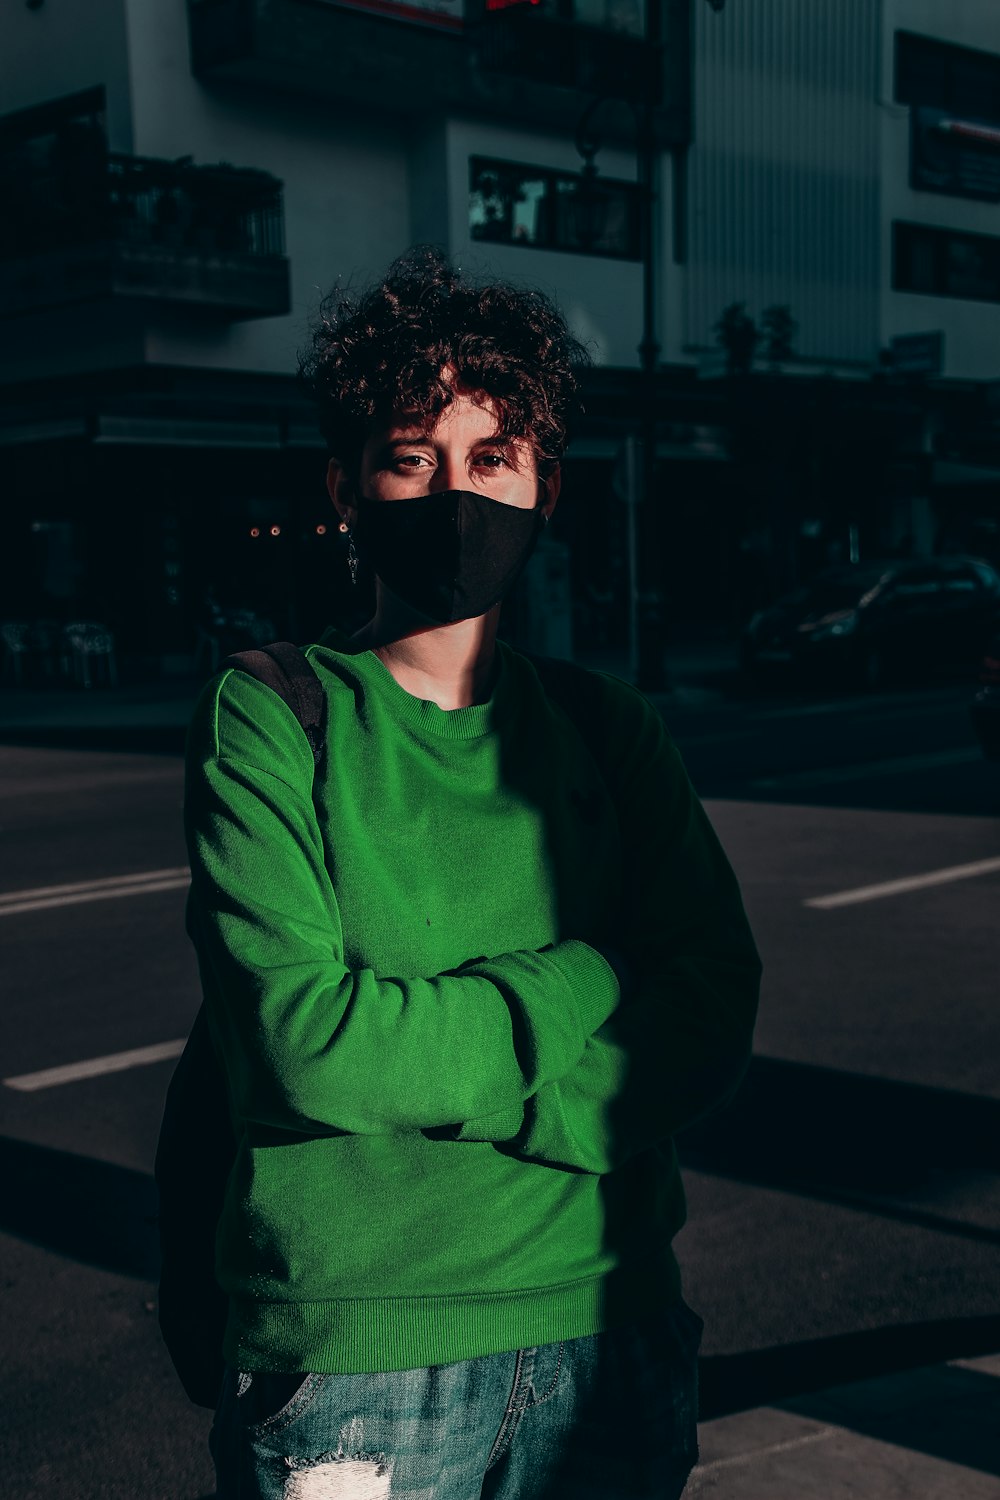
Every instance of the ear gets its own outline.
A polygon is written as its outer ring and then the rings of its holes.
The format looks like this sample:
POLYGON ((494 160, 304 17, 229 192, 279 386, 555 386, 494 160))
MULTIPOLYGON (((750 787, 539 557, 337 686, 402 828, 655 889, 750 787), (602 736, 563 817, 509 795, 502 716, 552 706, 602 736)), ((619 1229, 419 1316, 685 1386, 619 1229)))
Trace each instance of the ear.
POLYGON ((335 508, 343 521, 346 521, 349 526, 353 526, 357 512, 354 487, 339 460, 331 458, 329 462, 326 477, 327 489, 335 508))
POLYGON ((561 467, 557 464, 545 478, 540 480, 544 493, 544 498, 540 507, 549 519, 556 506, 561 487, 561 467))

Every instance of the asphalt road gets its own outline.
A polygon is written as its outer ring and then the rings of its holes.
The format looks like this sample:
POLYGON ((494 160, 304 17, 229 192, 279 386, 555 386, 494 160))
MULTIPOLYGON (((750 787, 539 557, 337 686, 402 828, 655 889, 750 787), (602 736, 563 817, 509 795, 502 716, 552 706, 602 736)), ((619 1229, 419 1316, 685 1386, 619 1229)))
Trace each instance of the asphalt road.
MULTIPOLYGON (((1000 875, 1000 768, 979 758, 967 724, 967 689, 959 686, 854 700, 664 703, 663 709, 741 880, 766 967, 756 1061, 733 1111, 683 1138, 691 1219, 677 1242, 689 1300, 707 1317, 703 1394, 708 1414, 888 1366, 1000 1346, 1000 1090, 995 1069, 996 901, 1000 875), (928 876, 903 890, 868 888, 928 876)), ((15 1083, 47 1070, 182 1038, 199 1003, 194 961, 182 932, 181 764, 174 745, 152 754, 120 734, 86 740, 52 733, 0 746, 2 1015, 0 1127, 4 1190, 0 1203, 0 1383, 7 1464, 22 1497, 194 1500, 213 1491, 203 1415, 178 1390, 156 1332, 154 1203, 149 1172, 170 1060, 24 1089, 15 1083), (168 872, 145 885, 110 885, 93 901, 51 889, 148 873, 168 872)))

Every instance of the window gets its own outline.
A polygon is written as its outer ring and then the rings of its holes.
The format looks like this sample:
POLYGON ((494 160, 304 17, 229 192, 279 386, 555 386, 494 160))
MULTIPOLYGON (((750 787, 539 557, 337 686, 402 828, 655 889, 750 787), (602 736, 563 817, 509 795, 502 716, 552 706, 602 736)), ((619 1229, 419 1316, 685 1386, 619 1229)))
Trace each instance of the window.
POLYGON ((635 184, 599 177, 588 182, 583 175, 476 157, 470 159, 469 223, 472 238, 527 247, 634 260, 639 260, 639 190, 635 184))
POLYGON ((1000 237, 969 234, 925 225, 897 222, 893 224, 893 289, 970 300, 1000 302, 1000 237))
POLYGON ((966 118, 1000 121, 1000 56, 960 47, 916 34, 901 31, 896 33, 895 74, 895 100, 902 104, 930 107, 957 112, 966 118))
MULTIPOLYGON (((549 19, 618 33, 641 39, 645 34, 645 0, 530 0, 531 6, 549 19)), ((486 10, 493 11, 521 8, 524 0, 486 0, 486 10)))
POLYGON ((29 255, 52 246, 97 238, 105 227, 107 154, 104 89, 97 89, 8 115, 0 120, 0 196, 5 210, 0 219, 0 258, 29 255))
POLYGON ((644 7, 640 0, 572 0, 572 17, 577 23, 641 38, 644 34, 644 7))

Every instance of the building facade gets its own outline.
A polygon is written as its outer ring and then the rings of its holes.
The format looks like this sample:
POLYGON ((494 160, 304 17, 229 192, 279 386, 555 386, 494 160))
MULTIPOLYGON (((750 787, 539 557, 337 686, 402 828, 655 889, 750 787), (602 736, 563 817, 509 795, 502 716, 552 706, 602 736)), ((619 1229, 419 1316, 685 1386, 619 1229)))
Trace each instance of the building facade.
POLYGON ((8 12, 0 61, 0 166, 9 227, 0 232, 0 456, 6 529, 0 619, 91 617, 109 622, 144 669, 184 667, 222 610, 254 610, 274 633, 307 636, 352 604, 323 486, 325 454, 294 372, 326 293, 364 283, 413 243, 439 243, 461 266, 552 292, 593 354, 585 426, 571 452, 557 530, 571 555, 576 627, 583 643, 621 638, 629 611, 623 442, 652 399, 657 420, 655 484, 642 512, 643 540, 671 621, 733 628, 747 609, 859 537, 865 548, 931 547, 990 518, 994 321, 1000 314, 995 132, 1000 130, 1000 13, 979 1, 875 0, 732 0, 723 8, 697 0, 189 0, 97 0, 84 11, 36 0, 8 12), (653 302, 644 273, 642 170, 654 185, 653 302), (644 314, 651 310, 657 369, 640 370, 644 314))
POLYGON ((762 335, 730 414, 737 444, 754 451, 743 469, 749 489, 746 541, 769 555, 770 584, 793 581, 822 557, 956 548, 997 555, 1000 490, 992 456, 992 392, 1000 367, 1000 304, 995 270, 1000 239, 1000 10, 983 0, 871 0, 847 7, 835 0, 747 0, 726 10, 721 27, 708 13, 694 15, 693 145, 690 153, 686 274, 674 279, 674 326, 683 330, 678 356, 697 355, 709 380, 720 372, 714 336, 724 308, 740 307, 762 335), (768 336, 768 309, 786 309, 794 329, 783 352, 768 336), (781 370, 781 394, 767 388, 781 370))

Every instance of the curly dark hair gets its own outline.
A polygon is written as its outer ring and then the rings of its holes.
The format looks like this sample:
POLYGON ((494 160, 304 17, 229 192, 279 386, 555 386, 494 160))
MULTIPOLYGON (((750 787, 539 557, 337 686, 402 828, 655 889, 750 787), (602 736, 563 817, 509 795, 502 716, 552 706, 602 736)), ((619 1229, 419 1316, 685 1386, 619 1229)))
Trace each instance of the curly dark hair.
POLYGON ((331 452, 349 473, 356 476, 365 442, 374 424, 403 411, 429 431, 453 396, 453 388, 441 378, 444 368, 453 369, 456 386, 490 397, 498 413, 500 437, 527 439, 542 473, 559 460, 567 445, 570 424, 579 415, 578 372, 590 362, 585 348, 570 333, 563 316, 545 295, 498 282, 476 283, 462 276, 436 247, 416 247, 392 263, 384 279, 355 298, 334 292, 325 300, 309 351, 300 358, 300 369, 318 403, 321 429, 331 452))

